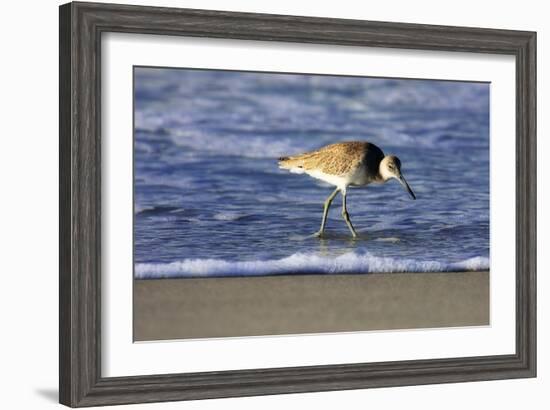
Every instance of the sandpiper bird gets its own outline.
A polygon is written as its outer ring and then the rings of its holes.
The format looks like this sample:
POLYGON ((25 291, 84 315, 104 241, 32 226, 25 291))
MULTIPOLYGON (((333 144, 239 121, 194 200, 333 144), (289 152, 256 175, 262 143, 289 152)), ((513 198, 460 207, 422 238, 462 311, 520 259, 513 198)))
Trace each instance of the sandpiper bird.
POLYGON ((351 222, 346 205, 346 191, 348 186, 361 186, 373 183, 383 183, 391 179, 397 179, 408 192, 412 198, 416 199, 415 195, 403 176, 401 172, 401 162, 396 156, 390 155, 385 156, 382 150, 374 144, 367 142, 350 141, 331 144, 314 151, 298 155, 279 158, 279 167, 295 173, 305 173, 337 187, 324 203, 324 210, 320 230, 314 235, 319 237, 323 235, 330 205, 338 193, 342 192, 342 215, 353 236, 357 238, 357 234, 351 222))

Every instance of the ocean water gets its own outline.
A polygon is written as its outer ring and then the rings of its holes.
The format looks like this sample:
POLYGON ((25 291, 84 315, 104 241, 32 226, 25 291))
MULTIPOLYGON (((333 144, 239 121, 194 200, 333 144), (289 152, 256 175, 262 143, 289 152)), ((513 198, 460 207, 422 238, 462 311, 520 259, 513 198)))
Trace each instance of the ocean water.
POLYGON ((142 68, 135 68, 134 113, 134 257, 136 278, 264 275, 268 274, 402 272, 481 270, 489 267, 489 84, 483 83, 237 72, 205 70, 142 68), (334 188, 304 174, 299 176, 277 168, 277 157, 316 149, 326 144, 349 140, 365 140, 377 144, 385 153, 400 156, 403 172, 418 199, 414 202, 397 182, 348 189, 348 210, 360 238, 353 240, 341 216, 341 196, 333 201, 324 240, 310 236, 319 229, 324 201, 334 188))

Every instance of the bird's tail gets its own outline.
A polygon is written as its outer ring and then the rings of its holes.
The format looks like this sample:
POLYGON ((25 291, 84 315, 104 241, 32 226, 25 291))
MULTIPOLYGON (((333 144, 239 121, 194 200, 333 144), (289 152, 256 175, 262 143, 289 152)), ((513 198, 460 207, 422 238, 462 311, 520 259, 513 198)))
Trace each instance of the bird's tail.
POLYGON ((302 161, 300 158, 286 156, 278 158, 278 162, 279 168, 284 169, 290 170, 292 172, 296 173, 300 173, 304 172, 304 171, 302 167, 302 161))

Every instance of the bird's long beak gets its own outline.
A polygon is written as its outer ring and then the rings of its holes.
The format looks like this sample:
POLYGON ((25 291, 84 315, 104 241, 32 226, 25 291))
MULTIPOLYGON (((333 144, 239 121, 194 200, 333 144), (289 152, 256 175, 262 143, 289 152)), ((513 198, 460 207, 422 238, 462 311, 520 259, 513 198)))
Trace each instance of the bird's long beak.
POLYGON ((414 193, 405 179, 402 174, 400 176, 399 174, 398 180, 400 183, 406 190, 409 193, 413 200, 417 199, 414 193))

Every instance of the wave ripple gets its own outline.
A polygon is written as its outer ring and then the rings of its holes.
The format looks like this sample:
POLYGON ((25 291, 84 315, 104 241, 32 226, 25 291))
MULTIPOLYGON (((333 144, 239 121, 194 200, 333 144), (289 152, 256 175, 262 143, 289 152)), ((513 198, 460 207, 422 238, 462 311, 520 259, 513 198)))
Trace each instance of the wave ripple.
POLYGON ((335 257, 329 257, 312 254, 297 253, 285 258, 272 260, 242 261, 230 261, 211 259, 185 259, 180 261, 168 263, 140 263, 135 265, 135 278, 140 279, 169 278, 202 277, 257 276, 280 274, 320 274, 371 273, 429 272, 476 271, 489 269, 489 257, 475 257, 456 262, 447 263, 428 260, 402 259, 375 256, 369 253, 361 254, 351 252, 335 257))

